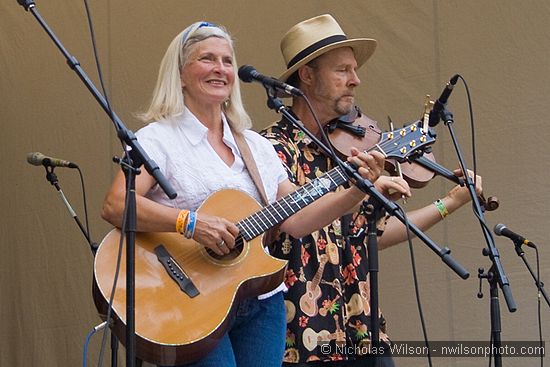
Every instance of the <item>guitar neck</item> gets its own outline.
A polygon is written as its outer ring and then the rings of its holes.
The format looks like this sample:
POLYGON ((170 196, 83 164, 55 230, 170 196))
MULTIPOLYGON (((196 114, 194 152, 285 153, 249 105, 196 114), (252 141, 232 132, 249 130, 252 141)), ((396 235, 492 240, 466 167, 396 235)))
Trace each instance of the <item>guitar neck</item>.
POLYGON ((331 170, 301 187, 292 193, 265 207, 261 210, 245 218, 236 224, 240 231, 244 239, 249 241, 275 226, 308 205, 330 192, 335 190, 339 186, 348 181, 347 178, 343 173, 339 167, 331 170))
MULTIPOLYGON (((336 188, 347 181, 347 177, 338 166, 283 198, 242 220, 237 225, 244 240, 251 240, 280 223, 298 211, 336 188)), ((432 144, 435 140, 435 135, 420 126, 422 122, 418 121, 407 126, 388 132, 382 133, 379 143, 368 151, 376 150, 382 153, 386 159, 393 158, 400 162, 405 161, 408 156, 427 145, 432 144)))

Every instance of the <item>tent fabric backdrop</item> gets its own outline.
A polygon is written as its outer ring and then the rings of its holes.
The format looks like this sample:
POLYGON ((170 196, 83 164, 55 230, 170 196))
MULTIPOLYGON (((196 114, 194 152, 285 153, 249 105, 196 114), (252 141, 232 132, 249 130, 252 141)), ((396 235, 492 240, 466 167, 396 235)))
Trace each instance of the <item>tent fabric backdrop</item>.
MULTIPOLYGON (((134 115, 145 108, 152 92, 160 60, 171 38, 192 22, 203 19, 225 25, 236 39, 237 62, 254 65, 263 74, 278 75, 285 69, 278 43, 288 28, 301 20, 324 13, 333 14, 350 37, 376 37, 380 46, 359 74, 358 105, 384 129, 388 114, 397 126, 420 118, 426 93, 437 98, 448 78, 459 72, 468 83, 474 108, 477 164, 487 196, 494 195, 500 199, 500 209, 485 214, 489 229, 500 221, 540 245, 542 281, 550 279, 550 255, 547 232, 550 215, 549 179, 547 106, 550 99, 550 26, 550 3, 540 0, 527 2, 407 0, 381 1, 243 1, 118 1, 100 0, 90 4, 106 86, 115 111, 131 130, 143 126, 134 115)), ((5 159, 1 183, 2 216, 0 230, 3 255, 0 259, 0 366, 74 366, 82 363, 82 348, 86 334, 100 322, 90 294, 94 259, 87 243, 51 185, 45 179, 44 169, 26 164, 26 153, 37 151, 78 163, 84 175, 93 241, 99 242, 111 227, 99 217, 103 197, 117 169, 110 159, 122 150, 110 121, 33 17, 14 1, 0 3, 0 87, 2 126, 0 152, 5 159)), ((490 261, 480 253, 486 241, 468 204, 427 233, 438 245, 451 248, 453 257, 470 271, 470 278, 464 281, 446 267, 421 241, 413 240, 421 295, 430 340, 487 340, 490 334, 489 289, 484 281, 484 299, 478 299, 477 268, 490 268, 490 261)), ((417 341, 422 339, 407 244, 402 244, 380 252, 380 302, 389 324, 390 335, 397 341, 417 341)), ((519 311, 509 313, 501 293, 502 340, 537 340, 537 292, 532 279, 507 238, 497 237, 496 242, 519 311)), ((95 85, 99 86, 83 2, 37 1, 37 9, 71 54, 77 58, 95 85)), ((454 127, 468 165, 472 168, 471 131, 465 88, 459 81, 448 103, 455 117, 454 127)), ((267 109, 261 85, 242 85, 243 98, 258 130, 280 117, 267 109)), ((84 214, 79 177, 75 170, 56 168, 60 186, 83 222, 84 214)), ((447 128, 440 123, 434 151, 439 163, 452 170, 459 165, 447 128)), ((453 185, 438 176, 405 205, 407 209, 418 208, 445 194, 453 185)), ((462 357, 433 359, 438 366, 478 366, 488 362, 485 358, 462 357)), ((535 358, 504 358, 504 366, 538 366, 541 361, 535 358)), ((97 364, 101 336, 95 335, 89 348, 88 363, 97 364)), ((420 366, 428 364, 425 357, 396 358, 397 365, 420 366)), ((549 308, 542 303, 543 332, 550 325, 549 308)), ((525 249, 531 265, 536 266, 533 250, 525 249)), ((119 360, 124 360, 124 349, 120 349, 119 360)), ((103 365, 109 363, 108 350, 103 365)))

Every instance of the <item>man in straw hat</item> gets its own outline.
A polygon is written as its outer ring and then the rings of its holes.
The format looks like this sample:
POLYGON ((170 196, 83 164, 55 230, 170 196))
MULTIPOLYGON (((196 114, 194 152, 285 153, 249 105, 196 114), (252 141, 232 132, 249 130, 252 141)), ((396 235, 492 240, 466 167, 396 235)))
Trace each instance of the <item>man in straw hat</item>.
MULTIPOLYGON (((289 260, 286 281, 288 291, 285 295, 287 314, 287 330, 284 366, 371 366, 377 361, 369 352, 370 339, 369 332, 370 320, 368 266, 366 247, 366 220, 362 212, 356 212, 334 221, 308 236, 298 239, 283 233, 273 246, 276 256, 289 260)), ((285 34, 281 42, 281 49, 287 68, 279 79, 301 89, 309 100, 323 128, 332 121, 355 111, 355 88, 361 83, 356 71, 373 55, 377 42, 373 39, 365 38, 349 39, 332 16, 322 15, 298 23, 285 34)), ((284 118, 262 132, 274 145, 291 181, 297 185, 303 185, 332 168, 334 164, 307 136, 284 118)), ((424 231, 470 200, 468 190, 457 185, 443 198, 409 214, 409 219, 424 231)), ((379 248, 384 248, 406 240, 406 232, 403 225, 393 217, 379 220, 379 248)), ((409 184, 401 178, 382 176, 375 182, 376 188, 395 201, 403 195, 410 196, 409 184)), ((319 136, 319 129, 304 99, 300 97, 293 97, 291 111, 310 131, 319 136)), ((394 366, 387 347, 389 342, 384 318, 380 313, 380 338, 387 351, 380 360, 382 366, 394 366)), ((478 176, 476 189, 481 193, 481 180, 478 176)))

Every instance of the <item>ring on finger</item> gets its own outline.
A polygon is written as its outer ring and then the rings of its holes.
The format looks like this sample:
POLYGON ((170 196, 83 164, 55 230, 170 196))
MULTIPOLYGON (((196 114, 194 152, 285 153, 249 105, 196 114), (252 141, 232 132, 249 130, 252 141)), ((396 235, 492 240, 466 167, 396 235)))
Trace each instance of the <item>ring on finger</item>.
POLYGON ((218 248, 223 248, 225 245, 225 241, 223 240, 217 244, 218 248))

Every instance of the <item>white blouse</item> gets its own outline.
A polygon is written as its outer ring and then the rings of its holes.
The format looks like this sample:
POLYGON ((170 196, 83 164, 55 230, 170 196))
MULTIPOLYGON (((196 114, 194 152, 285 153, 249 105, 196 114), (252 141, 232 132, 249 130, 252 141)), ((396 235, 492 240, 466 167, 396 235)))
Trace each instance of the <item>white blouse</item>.
MULTIPOLYGON (((261 198, 249 175, 226 119, 222 114, 224 128, 223 139, 225 143, 233 152, 235 159, 233 164, 230 168, 217 154, 210 145, 207 139, 208 130, 187 108, 182 116, 148 124, 136 133, 139 142, 148 154, 158 165, 161 171, 179 194, 174 200, 169 199, 157 184, 145 195, 152 200, 167 206, 183 209, 196 210, 211 193, 223 189, 238 189, 247 193, 261 203, 261 198)), ((275 201, 279 184, 288 178, 286 173, 271 143, 252 130, 244 130, 244 134, 258 168, 269 202, 275 201)))
MULTIPOLYGON (((197 210, 209 195, 221 189, 238 189, 253 197, 262 205, 262 200, 245 166, 225 116, 222 113, 223 127, 223 141, 232 150, 235 160, 230 168, 218 155, 207 141, 208 129, 186 108, 182 115, 171 119, 151 123, 136 132, 137 139, 146 152, 158 165, 161 171, 173 186, 178 195, 174 200, 168 198, 157 183, 146 195, 149 199, 167 206, 180 209, 197 210)), ((276 200, 278 185, 288 178, 283 166, 272 144, 257 133, 246 129, 243 133, 249 146, 261 177, 268 200, 272 203, 276 200)), ((258 298, 266 298, 285 288, 283 284, 275 290, 258 298)))

